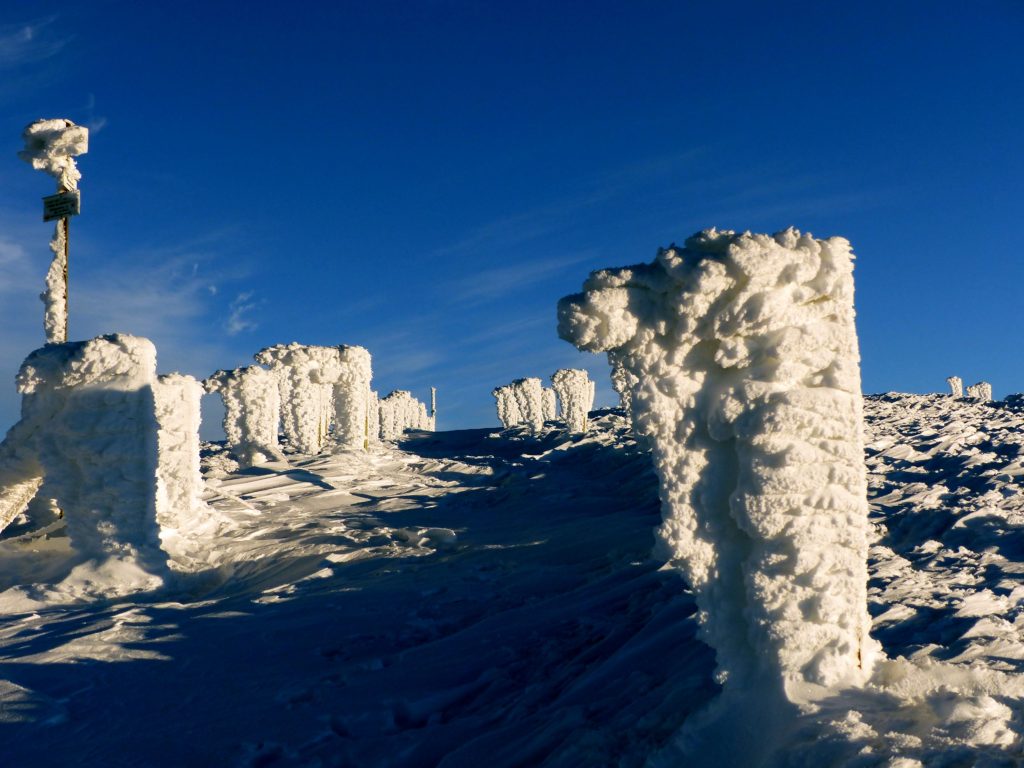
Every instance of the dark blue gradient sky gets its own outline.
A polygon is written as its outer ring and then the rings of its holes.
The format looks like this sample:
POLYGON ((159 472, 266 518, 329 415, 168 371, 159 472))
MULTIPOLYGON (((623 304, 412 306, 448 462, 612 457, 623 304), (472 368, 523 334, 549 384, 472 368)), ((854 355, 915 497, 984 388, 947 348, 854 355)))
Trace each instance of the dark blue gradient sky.
POLYGON ((142 3, 102 2, 7 4, 0 11, 0 428, 17 418, 13 375, 22 358, 42 341, 40 291, 49 255, 39 200, 52 182, 17 159, 22 127, 38 117, 66 117, 94 128, 90 153, 81 160, 84 213, 72 224, 71 331, 75 339, 118 330, 148 335, 157 343, 161 369, 199 374, 251 362, 251 353, 270 343, 363 344, 373 352, 378 390, 439 388, 442 428, 496 424, 491 388, 523 375, 547 376, 558 367, 586 365, 599 381, 598 404, 613 401, 603 358, 579 354, 555 335, 554 303, 596 268, 650 260, 656 249, 706 227, 774 231, 792 224, 820 236, 844 235, 858 252, 857 297, 865 390, 939 391, 950 373, 993 382, 997 396, 1024 390, 1024 359, 1017 353, 1024 266, 1019 254, 1024 166, 1024 5, 1018 2, 765 3, 603 2, 142 3))

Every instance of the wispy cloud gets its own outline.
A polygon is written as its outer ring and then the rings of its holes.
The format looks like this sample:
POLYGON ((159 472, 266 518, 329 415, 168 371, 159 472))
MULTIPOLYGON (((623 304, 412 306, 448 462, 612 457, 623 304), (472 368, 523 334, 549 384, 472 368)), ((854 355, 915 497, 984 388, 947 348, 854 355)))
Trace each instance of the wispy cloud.
POLYGON ((225 325, 225 330, 229 336, 234 336, 245 331, 255 330, 259 325, 248 315, 257 308, 257 302, 252 301, 255 291, 246 291, 238 294, 229 304, 229 315, 225 325))
POLYGON ((57 16, 51 16, 46 18, 15 25, 0 25, 0 68, 9 68, 28 63, 34 63, 50 58, 60 52, 69 41, 55 37, 51 27, 57 16))
POLYGON ((558 257, 517 261, 501 266, 482 270, 441 283, 436 290, 446 299, 470 305, 482 303, 507 296, 539 283, 571 267, 594 258, 594 254, 590 252, 579 252, 558 257))

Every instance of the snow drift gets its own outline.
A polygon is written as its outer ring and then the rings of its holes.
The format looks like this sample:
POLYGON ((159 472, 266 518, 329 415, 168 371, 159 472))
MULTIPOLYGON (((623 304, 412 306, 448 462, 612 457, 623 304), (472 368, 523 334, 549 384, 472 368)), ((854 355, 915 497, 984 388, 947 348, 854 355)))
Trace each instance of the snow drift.
POLYGON ((786 699, 798 703, 824 694, 829 687, 864 683, 879 650, 868 634, 870 622, 866 607, 868 524, 861 418, 862 402, 853 303, 852 253, 845 239, 817 240, 792 228, 771 236, 710 229, 688 239, 683 248, 663 248, 651 264, 593 272, 579 293, 560 300, 559 335, 585 351, 609 351, 637 379, 632 398, 634 427, 651 441, 665 518, 658 534, 667 556, 682 569, 696 593, 702 636, 716 651, 719 679, 728 691, 780 688, 786 699))

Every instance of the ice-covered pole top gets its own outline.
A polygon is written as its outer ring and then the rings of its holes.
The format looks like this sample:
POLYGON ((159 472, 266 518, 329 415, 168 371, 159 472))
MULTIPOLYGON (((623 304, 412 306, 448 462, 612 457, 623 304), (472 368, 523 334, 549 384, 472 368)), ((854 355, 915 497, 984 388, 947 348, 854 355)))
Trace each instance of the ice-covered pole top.
POLYGON ((59 190, 76 190, 81 176, 74 158, 88 152, 88 129, 67 119, 41 119, 27 126, 23 133, 25 148, 17 154, 37 170, 42 170, 54 177, 57 181, 59 190))

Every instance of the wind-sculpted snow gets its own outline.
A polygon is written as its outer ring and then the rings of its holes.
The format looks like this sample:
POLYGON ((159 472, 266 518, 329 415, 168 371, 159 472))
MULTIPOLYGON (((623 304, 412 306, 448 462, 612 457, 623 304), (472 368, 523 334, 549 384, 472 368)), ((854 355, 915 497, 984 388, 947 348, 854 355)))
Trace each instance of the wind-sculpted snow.
POLYGON ((962 398, 964 395, 963 382, 961 378, 957 376, 952 376, 945 379, 950 388, 950 395, 956 398, 962 398))
POLYGON ((280 418, 279 390, 277 377, 269 371, 258 366, 248 366, 243 368, 217 371, 204 381, 205 391, 220 393, 225 409, 223 424, 227 444, 242 466, 250 466, 270 460, 279 460, 284 457, 278 445, 278 429, 280 418))
POLYGON ((832 686, 863 684, 873 667, 877 645, 870 637, 866 603, 867 509, 862 449, 859 362, 853 305, 852 252, 844 239, 817 240, 792 229, 770 236, 708 230, 688 239, 684 248, 662 249, 653 264, 592 272, 582 292, 559 302, 559 334, 585 351, 608 351, 638 379, 632 400, 635 428, 650 439, 661 488, 664 521, 659 532, 666 556, 681 567, 697 596, 704 639, 716 650, 719 678, 737 701, 753 689, 763 694, 780 685, 789 701, 802 702, 824 695, 832 686))
POLYGON ((575 433, 582 433, 587 431, 587 416, 593 406, 595 394, 595 383, 590 379, 586 370, 580 369, 560 369, 551 376, 552 384, 561 405, 561 413, 569 431, 575 433))
MULTIPOLYGON (((840 690, 784 724, 754 691, 745 718, 727 721, 722 744, 750 740, 766 746, 758 761, 715 760, 710 750, 680 756, 672 735, 712 711, 723 696, 712 679, 713 651, 697 639, 696 605, 679 572, 650 559, 651 531, 659 519, 658 482, 643 444, 617 413, 596 411, 587 435, 488 429, 417 435, 395 446, 290 458, 287 466, 235 473, 218 446, 204 446, 206 500, 225 521, 213 535, 198 539, 189 563, 205 563, 206 571, 178 576, 160 594, 45 605, 33 612, 0 611, 0 736, 5 764, 107 768, 125 754, 133 765, 283 765, 565 767, 728 766, 732 768, 955 768, 1019 764, 1024 716, 1024 405, 889 394, 865 402, 872 531, 869 598, 875 629, 892 661, 881 661, 867 686, 840 690)), ((0 539, 0 605, 64 568, 70 551, 60 529, 0 539)))

